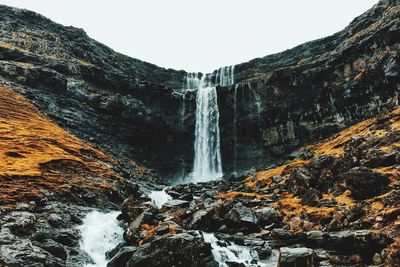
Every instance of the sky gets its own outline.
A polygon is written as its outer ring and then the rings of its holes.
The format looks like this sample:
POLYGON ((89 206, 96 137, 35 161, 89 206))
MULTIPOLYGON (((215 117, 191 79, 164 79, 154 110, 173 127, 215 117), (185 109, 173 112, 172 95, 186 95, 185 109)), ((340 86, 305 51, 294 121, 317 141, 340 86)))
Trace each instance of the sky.
POLYGON ((245 62, 254 58, 261 57, 288 49, 305 42, 330 35, 346 27, 353 19, 373 6, 378 0, 219 0, 85 0, 0 0, 2 4, 33 10, 61 24, 82 28, 93 38, 124 54, 164 67, 181 70, 209 72, 220 67, 245 62))

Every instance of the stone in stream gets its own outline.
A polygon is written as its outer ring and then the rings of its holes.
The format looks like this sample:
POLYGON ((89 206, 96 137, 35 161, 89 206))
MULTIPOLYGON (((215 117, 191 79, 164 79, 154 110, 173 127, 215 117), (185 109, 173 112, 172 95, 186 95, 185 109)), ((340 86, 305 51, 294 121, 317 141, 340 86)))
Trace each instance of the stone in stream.
POLYGON ((297 248, 281 247, 280 250, 279 266, 282 267, 296 267, 300 266, 305 267, 314 267, 314 253, 313 249, 302 247, 297 248))
POLYGON ((125 266, 125 265, 137 249, 137 248, 132 246, 128 246, 126 247, 122 247, 112 259, 108 262, 107 267, 116 267, 125 266))
POLYGON ((206 266, 214 261, 211 252, 211 245, 205 242, 199 234, 195 232, 189 233, 181 233, 174 235, 170 235, 168 234, 157 238, 153 241, 138 248, 133 254, 125 266, 130 267, 152 266, 156 267, 173 266, 206 266))

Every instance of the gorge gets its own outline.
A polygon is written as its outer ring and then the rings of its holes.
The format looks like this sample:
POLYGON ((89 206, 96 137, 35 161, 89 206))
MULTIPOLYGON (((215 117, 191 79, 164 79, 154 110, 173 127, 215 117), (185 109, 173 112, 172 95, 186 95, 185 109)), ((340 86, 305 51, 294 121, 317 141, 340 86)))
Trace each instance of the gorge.
POLYGON ((343 30, 331 36, 306 43, 280 53, 221 68, 207 74, 167 69, 123 55, 92 39, 81 29, 60 25, 34 12, 0 5, 0 199, 0 266, 105 266, 109 267, 168 266, 400 266, 400 179, 399 175, 400 149, 399 99, 400 83, 400 3, 396 0, 381 0, 369 10, 355 19, 343 30))

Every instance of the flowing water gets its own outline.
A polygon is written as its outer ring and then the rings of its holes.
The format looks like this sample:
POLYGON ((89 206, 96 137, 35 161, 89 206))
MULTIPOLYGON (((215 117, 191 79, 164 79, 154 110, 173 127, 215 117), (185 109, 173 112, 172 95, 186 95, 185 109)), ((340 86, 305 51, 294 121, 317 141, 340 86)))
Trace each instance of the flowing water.
POLYGON ((217 79, 215 80, 219 81, 220 86, 229 86, 233 84, 234 84, 234 65, 230 66, 228 66, 220 68, 220 69, 217 73, 217 79))
POLYGON ((192 178, 191 182, 205 182, 215 180, 222 177, 222 164, 220 148, 219 114, 218 108, 216 88, 208 81, 208 76, 204 75, 201 80, 196 99, 196 116, 195 139, 194 148, 195 154, 192 178))
POLYGON ((164 189, 160 191, 152 191, 149 195, 150 198, 153 203, 160 209, 161 209, 164 204, 173 199, 172 198, 164 189))
POLYGON ((254 267, 259 266, 267 266, 258 263, 259 259, 257 252, 248 248, 244 246, 240 246, 226 241, 222 241, 217 238, 214 234, 210 233, 202 233, 203 235, 204 241, 211 244, 213 257, 218 262, 220 267, 229 267, 228 263, 231 262, 240 263, 244 266, 254 267))
POLYGON ((105 257, 105 253, 116 246, 123 241, 122 235, 124 230, 120 227, 116 218, 120 212, 119 211, 115 211, 107 213, 103 213, 96 211, 92 211, 86 215, 81 226, 78 227, 82 236, 82 240, 79 247, 90 256, 95 263, 93 264, 87 264, 86 267, 106 267, 107 261, 105 257))
POLYGON ((193 169, 189 181, 194 183, 211 181, 219 179, 223 176, 222 167, 222 161, 220 147, 220 140, 219 117, 218 103, 216 85, 218 83, 222 86, 228 86, 234 83, 234 66, 220 68, 213 78, 212 74, 201 75, 194 73, 188 74, 186 78, 186 87, 190 89, 197 85, 196 108, 195 139, 194 146, 195 151, 193 169))

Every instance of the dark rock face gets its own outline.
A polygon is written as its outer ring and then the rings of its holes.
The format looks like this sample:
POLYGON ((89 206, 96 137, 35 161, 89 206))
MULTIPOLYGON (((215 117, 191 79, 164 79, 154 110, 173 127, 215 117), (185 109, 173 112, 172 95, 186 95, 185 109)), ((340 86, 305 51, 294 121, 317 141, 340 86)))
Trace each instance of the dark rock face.
POLYGON ((344 30, 329 37, 307 43, 281 53, 257 59, 235 66, 235 77, 239 84, 226 88, 220 88, 218 96, 221 115, 221 129, 224 165, 226 170, 232 169, 235 164, 239 170, 248 167, 245 162, 262 163, 262 158, 268 160, 281 157, 297 146, 329 135, 344 127, 381 112, 389 110, 398 104, 399 76, 393 65, 398 66, 398 54, 400 25, 397 20, 399 12, 398 2, 385 0, 380 2, 372 9, 356 19, 344 30), (237 103, 235 112, 233 103, 237 103), (234 146, 239 153, 234 153, 234 146), (236 133, 235 138, 232 132, 236 133))
MULTIPOLYGON (((128 173, 132 159, 154 169, 164 178, 175 177, 192 170, 195 111, 195 92, 186 92, 184 97, 181 90, 186 72, 161 68, 117 53, 88 37, 82 30, 69 27, 64 27, 32 12, 1 6, 0 51, 0 76, 2 80, 14 84, 14 88, 31 100, 45 113, 74 134, 112 154, 121 160, 128 173)), ((332 36, 304 44, 287 51, 235 66, 235 84, 229 87, 218 87, 218 101, 220 114, 221 144, 224 173, 237 172, 266 165, 286 157, 296 147, 331 134, 346 126, 389 109, 398 103, 399 73, 399 57, 398 53, 400 25, 397 20, 399 10, 397 1, 383 0, 372 9, 352 22, 346 29, 332 36)))
POLYGON ((87 254, 79 250, 80 233, 76 228, 81 222, 81 218, 91 209, 66 203, 61 204, 52 202, 44 207, 38 207, 33 204, 26 204, 19 206, 14 212, 5 212, 0 215, 0 222, 1 226, 0 235, 0 264, 7 266, 78 266, 84 262, 90 262, 91 260, 87 254))
POLYGON ((170 236, 163 236, 155 240, 151 243, 137 249, 125 266, 133 267, 148 266, 206 266, 207 262, 213 262, 211 255, 211 246, 203 240, 201 236, 195 233, 191 234, 189 233, 183 233, 170 236))

